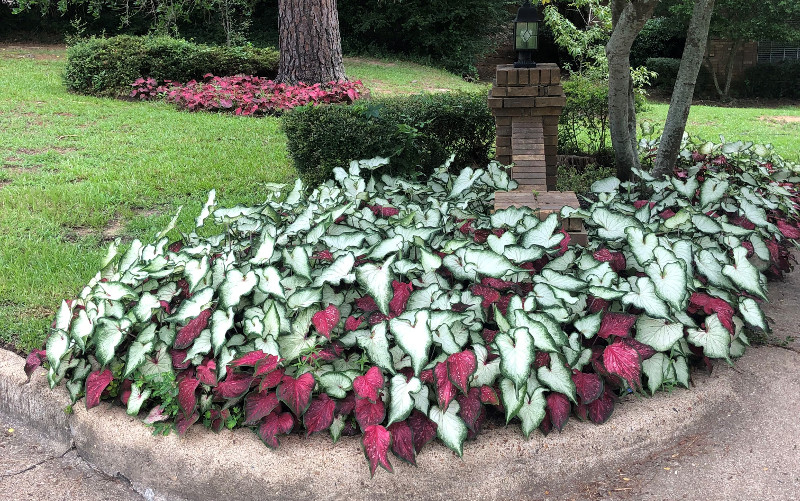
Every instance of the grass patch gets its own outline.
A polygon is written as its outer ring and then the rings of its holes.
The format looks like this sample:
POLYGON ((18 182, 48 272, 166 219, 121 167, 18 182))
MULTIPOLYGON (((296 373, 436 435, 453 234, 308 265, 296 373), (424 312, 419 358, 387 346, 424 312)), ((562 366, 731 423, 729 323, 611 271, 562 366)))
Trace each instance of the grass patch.
POLYGON ((485 87, 487 94, 491 85, 486 83, 470 83, 455 75, 444 70, 405 61, 393 60, 384 60, 356 57, 347 57, 344 61, 348 78, 361 80, 374 95, 411 94, 426 92, 443 92, 453 90, 473 90, 485 87))

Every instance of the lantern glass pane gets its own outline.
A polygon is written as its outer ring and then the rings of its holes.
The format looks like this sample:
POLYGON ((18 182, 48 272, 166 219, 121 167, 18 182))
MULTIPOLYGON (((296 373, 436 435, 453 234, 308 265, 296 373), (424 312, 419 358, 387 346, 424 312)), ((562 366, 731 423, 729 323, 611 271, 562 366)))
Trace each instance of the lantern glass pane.
POLYGON ((538 22, 517 22, 515 28, 515 50, 534 50, 538 48, 538 22))

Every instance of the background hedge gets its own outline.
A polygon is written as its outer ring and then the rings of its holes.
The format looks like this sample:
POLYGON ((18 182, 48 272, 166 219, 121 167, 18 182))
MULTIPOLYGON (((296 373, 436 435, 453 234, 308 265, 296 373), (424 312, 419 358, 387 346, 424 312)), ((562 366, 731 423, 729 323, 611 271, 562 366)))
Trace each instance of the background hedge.
POLYGON ((744 93, 746 97, 781 99, 800 99, 800 62, 791 62, 787 61, 778 63, 764 63, 746 68, 744 75, 744 93))
POLYGON ((486 92, 456 92, 380 98, 358 101, 352 105, 332 105, 297 108, 283 116, 282 124, 288 138, 288 150, 298 172, 305 182, 312 186, 331 177, 334 167, 346 167, 350 161, 378 156, 391 157, 391 163, 388 169, 392 174, 425 175, 444 163, 451 153, 457 153, 453 167, 459 169, 472 164, 485 165, 489 160, 495 137, 494 119, 488 108, 486 92))
MULTIPOLYGON (((679 58, 660 58, 650 58, 646 60, 646 65, 647 69, 659 73, 657 77, 651 81, 652 86, 661 90, 671 93, 674 87, 681 61, 679 58)), ((705 65, 701 65, 695 87, 695 96, 707 95, 713 92, 713 78, 705 65)))
POLYGON ((279 55, 276 50, 268 48, 207 46, 169 37, 143 37, 123 35, 109 38, 90 38, 70 46, 67 53, 67 63, 64 77, 68 90, 85 94, 116 97, 130 95, 131 83, 139 77, 152 77, 158 80, 170 80, 182 82, 200 78, 207 73, 222 76, 240 74, 274 77, 277 73, 279 55))

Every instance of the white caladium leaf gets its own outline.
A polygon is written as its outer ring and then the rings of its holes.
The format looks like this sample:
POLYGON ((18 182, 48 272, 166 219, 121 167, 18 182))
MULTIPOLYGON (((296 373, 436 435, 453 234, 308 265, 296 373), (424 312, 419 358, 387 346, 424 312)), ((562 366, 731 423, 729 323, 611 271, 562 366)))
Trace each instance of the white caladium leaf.
POLYGON ((285 299, 285 291, 281 284, 281 277, 277 269, 272 267, 254 269, 254 272, 258 280, 257 283, 258 290, 265 294, 268 294, 281 299, 285 299))
POLYGON ((225 281, 221 284, 218 291, 220 299, 220 306, 226 308, 238 305, 242 297, 250 293, 256 286, 258 279, 254 271, 250 271, 244 274, 237 269, 231 269, 226 275, 225 281))
POLYGON ((765 316, 759 304, 751 298, 741 297, 739 300, 738 308, 745 321, 750 325, 761 329, 766 332, 770 332, 765 316))
POLYGON ((735 288, 731 281, 722 272, 723 266, 713 253, 704 249, 695 255, 695 264, 699 272, 707 278, 711 284, 724 289, 733 289, 735 288))
POLYGON ((676 310, 684 310, 688 299, 688 281, 685 268, 682 263, 674 262, 666 263, 663 267, 655 262, 651 262, 645 269, 648 276, 652 281, 655 287, 656 294, 670 305, 676 310))
POLYGON ((721 232, 722 228, 720 224, 712 218, 704 214, 693 214, 692 217, 692 224, 700 231, 708 234, 715 235, 721 232))
POLYGON ((386 321, 373 326, 368 335, 357 338, 357 342, 360 347, 365 350, 367 355, 374 364, 394 375, 395 371, 392 359, 389 349, 389 342, 387 336, 387 332, 386 321))
POLYGON ((674 215, 668 219, 664 221, 663 226, 668 229, 674 229, 679 228, 687 223, 691 220, 691 212, 685 208, 680 210, 674 215))
POLYGON ((495 211, 490 217, 490 221, 493 228, 500 228, 504 226, 510 228, 514 228, 522 219, 526 215, 530 213, 530 209, 516 207, 512 206, 505 209, 495 211))
POLYGON ((671 182, 674 188, 682 195, 687 199, 692 200, 695 196, 696 192, 700 185, 695 176, 691 176, 684 182, 676 177, 671 177, 671 182))
POLYGON ((82 350, 85 350, 87 341, 94 329, 94 322, 89 317, 86 310, 79 310, 77 313, 77 317, 72 322, 70 333, 70 337, 74 340, 76 345, 82 350))
POLYGON ((504 249, 509 246, 516 244, 516 239, 513 233, 507 230, 503 235, 499 237, 494 234, 490 234, 487 238, 487 244, 491 250, 498 254, 504 255, 504 249))
MULTIPOLYGON (((537 322, 545 327, 546 332, 549 334, 558 347, 563 346, 568 344, 568 338, 562 327, 551 315, 537 311, 527 311, 527 317, 531 320, 537 322)), ((529 327, 531 335, 536 339, 539 334, 535 331, 538 329, 529 327)))
POLYGON ((114 357, 117 348, 130 328, 131 323, 128 319, 116 320, 105 318, 98 320, 94 337, 95 349, 95 355, 99 363, 104 366, 108 365, 114 357))
POLYGON ((549 270, 556 272, 562 272, 567 270, 572 267, 576 260, 576 253, 574 249, 568 249, 564 254, 558 257, 551 260, 545 265, 544 269, 549 270))
POLYGON ((725 236, 733 238, 738 237, 747 237, 753 233, 753 230, 750 230, 741 226, 735 225, 724 221, 720 221, 720 225, 726 234, 725 236))
POLYGON ((703 209, 710 205, 720 201, 729 187, 729 183, 726 181, 711 177, 704 181, 700 189, 700 204, 703 209))
POLYGON ((366 233, 359 231, 353 231, 335 235, 325 235, 320 238, 331 250, 341 250, 351 248, 360 248, 363 244, 366 237, 366 233))
POLYGON ((688 389, 690 382, 690 376, 688 364, 686 357, 682 356, 678 356, 674 358, 672 366, 675 371, 678 384, 688 389))
POLYGON ((275 234, 275 227, 270 225, 262 229, 254 256, 250 259, 250 263, 256 266, 261 266, 268 263, 272 260, 274 253, 276 241, 275 234))
MULTIPOLYGON (((528 248, 516 245, 512 245, 504 248, 503 255, 511 261, 513 262, 520 263, 535 261, 541 258, 545 253, 545 248, 537 246, 532 246, 528 248)), ((558 234, 558 235, 562 236, 564 235, 558 234)))
POLYGON ((172 315, 166 318, 167 321, 183 324, 189 319, 197 317, 211 302, 214 294, 214 290, 210 286, 197 292, 190 298, 184 299, 181 303, 177 311, 172 315))
POLYGON ((642 361, 642 371, 647 377, 648 391, 649 389, 651 395, 661 388, 665 380, 665 375, 670 367, 670 359, 662 353, 656 353, 648 359, 642 361))
POLYGON ((305 288, 298 290, 287 299, 287 307, 291 309, 298 309, 307 308, 321 301, 322 297, 322 288, 305 288))
POLYGON ((590 190, 594 193, 612 193, 616 192, 619 188, 620 184, 620 180, 615 177, 608 177, 603 179, 596 181, 591 185, 590 190))
POLYGON ((203 226, 205 220, 210 214, 212 208, 216 206, 215 198, 216 194, 215 188, 209 191, 207 200, 201 210, 200 214, 196 217, 195 222, 196 227, 199 228, 203 226))
POLYGON ((154 310, 160 308, 160 303, 157 297, 145 291, 139 298, 137 305, 132 310, 133 314, 137 321, 142 322, 148 322, 152 316, 154 310))
POLYGON ((287 249, 283 249, 282 253, 284 262, 294 271, 294 273, 308 280, 311 280, 310 271, 309 256, 308 249, 304 246, 299 246, 292 249, 291 252, 287 249))
POLYGON ((53 329, 50 336, 47 341, 46 346, 46 355, 49 363, 52 370, 57 371, 59 369, 62 357, 67 353, 70 345, 70 336, 64 330, 53 329))
POLYGON ((617 240, 626 238, 626 230, 629 228, 641 229, 641 223, 634 217, 625 215, 618 212, 613 212, 603 207, 599 207, 592 211, 592 219, 599 227, 597 231, 599 236, 604 239, 611 240, 617 240))
POLYGON ((130 243, 131 245, 121 259, 119 263, 119 272, 121 273, 126 271, 129 269, 139 260, 141 251, 143 246, 142 242, 137 239, 130 243))
POLYGON ((765 209, 754 204, 746 200, 740 200, 740 207, 743 214, 747 219, 757 226, 761 227, 765 227, 769 225, 765 209))
POLYGON ((415 375, 418 376, 429 361, 429 353, 433 340, 433 336, 429 325, 430 315, 427 310, 419 310, 415 312, 407 312, 396 318, 390 320, 389 327, 398 345, 410 358, 415 375))
POLYGON ((93 296, 97 299, 103 299, 113 301, 118 301, 122 299, 129 299, 134 298, 138 295, 128 286, 119 282, 99 282, 95 287, 93 296))
POLYGON ((527 248, 535 245, 547 249, 555 247, 566 237, 561 233, 555 233, 560 226, 558 215, 552 212, 548 217, 533 228, 525 232, 522 236, 522 245, 527 248))
POLYGON ((464 253, 463 257, 466 268, 472 265, 480 275, 496 278, 501 278, 513 272, 517 269, 515 265, 505 257, 490 250, 475 250, 467 249, 464 253))
POLYGON ((460 172, 459 176, 455 179, 448 198, 452 200, 457 198, 471 187, 481 176, 484 172, 483 169, 474 170, 468 167, 460 172))
POLYGON ((659 244, 657 235, 650 233, 646 233, 640 228, 636 227, 632 227, 625 230, 626 238, 635 259, 643 267, 654 258, 654 253, 659 244))
POLYGON ((477 368, 472 380, 471 385, 477 387, 486 385, 493 386, 500 373, 500 359, 496 358, 490 362, 487 362, 488 356, 488 350, 483 345, 475 344, 472 349, 476 356, 477 362, 477 368))
POLYGON ((521 421, 522 425, 522 430, 526 438, 540 425, 546 414, 546 400, 544 394, 546 388, 540 387, 534 390, 531 394, 526 393, 523 397, 522 404, 517 414, 521 421))
POLYGON ((534 277, 534 281, 538 281, 540 280, 554 288, 572 292, 576 292, 584 290, 587 286, 586 282, 577 279, 571 276, 567 275, 548 269, 543 269, 540 274, 534 277))
POLYGON ((436 254, 427 250, 423 247, 424 248, 420 248, 420 261, 423 267, 423 270, 427 273, 433 272, 439 269, 442 265, 442 258, 436 254))
POLYGON ((396 235, 388 239, 380 241, 367 256, 370 259, 384 259, 387 254, 399 252, 403 250, 403 237, 396 235))
POLYGON ((385 315, 389 315, 389 304, 393 296, 393 290, 391 284, 393 279, 392 266, 396 256, 392 255, 380 266, 369 263, 364 264, 356 268, 356 278, 359 284, 366 289, 373 298, 378 306, 379 310, 385 315))
POLYGON ((211 341, 211 333, 210 329, 204 329, 200 334, 193 342, 187 353, 185 360, 190 360, 199 355, 206 355, 212 350, 211 341))
POLYGON ((688 329, 688 342, 702 348, 705 355, 711 358, 722 358, 730 362, 729 356, 730 352, 731 336, 727 329, 723 326, 716 313, 706 318, 706 329, 688 329))
POLYGON ((738 247, 733 250, 734 265, 725 265, 722 269, 722 274, 728 278, 735 284, 750 293, 765 300, 767 299, 766 294, 762 282, 762 274, 747 260, 747 250, 743 247, 738 247))
POLYGON ((596 335, 599 330, 602 320, 603 313, 601 311, 590 315, 588 315, 578 319, 574 323, 574 327, 587 339, 589 339, 596 335))
POLYGON ((499 386, 500 390, 500 399, 505 411, 506 423, 510 422, 515 417, 516 417, 524 402, 527 387, 524 384, 521 388, 517 388, 516 384, 512 380, 504 378, 500 382, 499 386))
POLYGON ((534 344, 533 339, 527 328, 523 327, 518 327, 507 333, 500 333, 496 336, 494 341, 501 358, 500 369, 503 376, 513 381, 518 388, 525 384, 530 374, 532 364, 535 357, 534 344))
POLYGON ((666 304, 657 294, 653 282, 647 277, 638 277, 632 282, 633 290, 625 294, 621 300, 624 305, 632 305, 643 310, 652 317, 664 318, 666 319, 670 318, 670 313, 666 304))
POLYGON ((318 287, 326 283, 334 285, 338 285, 343 281, 346 283, 352 283, 355 279, 355 275, 351 273, 353 267, 355 263, 355 257, 352 253, 348 252, 339 257, 327 267, 323 271, 313 282, 313 287, 318 287))
POLYGON ((437 424, 437 436, 445 445, 456 453, 460 458, 463 454, 463 443, 466 439, 468 432, 467 426, 464 422, 457 414, 460 409, 460 406, 457 401, 452 401, 444 412, 437 406, 431 407, 429 411, 429 417, 433 422, 437 424))
POLYGON ((232 308, 228 308, 227 310, 217 310, 212 314, 210 327, 211 337, 211 345, 216 357, 225 343, 227 334, 233 327, 234 317, 234 313, 232 308))
POLYGON ((571 370, 565 366, 565 361, 561 354, 550 354, 550 367, 540 367, 537 372, 538 380, 552 390, 563 394, 568 397, 571 401, 577 404, 577 397, 575 385, 571 376, 571 370))
POLYGON ((210 268, 209 259, 208 255, 200 258, 188 261, 185 265, 183 275, 186 279, 189 285, 190 292, 194 291, 207 275, 210 268))
POLYGON ((679 323, 672 323, 660 318, 652 318, 645 315, 640 315, 636 322, 636 340, 648 345, 660 352, 666 352, 674 345, 677 340, 683 337, 684 326, 679 323))
POLYGON ((536 304, 543 308, 552 307, 563 307, 564 303, 560 298, 556 296, 555 292, 552 287, 544 283, 538 283, 534 286, 533 295, 536 300, 536 304))
POLYGON ((345 373, 332 371, 315 377, 316 379, 324 390, 325 393, 334 398, 342 399, 346 397, 348 391, 352 390, 352 381, 345 373))
POLYGON ((521 309, 514 311, 510 318, 513 320, 514 327, 525 328, 533 339, 534 348, 541 351, 554 352, 559 352, 559 344, 556 342, 547 326, 536 320, 532 319, 530 314, 521 309))
POLYGON ((770 254, 769 249, 761 237, 754 233, 750 237, 749 239, 753 247, 754 252, 758 258, 764 261, 770 261, 770 254))
POLYGON ((390 382, 390 401, 387 427, 393 423, 405 420, 411 413, 415 406, 413 395, 421 390, 423 385, 420 379, 413 377, 407 381, 405 376, 401 374, 394 375, 390 382))
POLYGON ((154 346, 152 342, 142 343, 138 341, 134 341, 130 346, 128 350, 126 365, 123 377, 126 378, 145 361, 145 357, 152 351, 154 346))

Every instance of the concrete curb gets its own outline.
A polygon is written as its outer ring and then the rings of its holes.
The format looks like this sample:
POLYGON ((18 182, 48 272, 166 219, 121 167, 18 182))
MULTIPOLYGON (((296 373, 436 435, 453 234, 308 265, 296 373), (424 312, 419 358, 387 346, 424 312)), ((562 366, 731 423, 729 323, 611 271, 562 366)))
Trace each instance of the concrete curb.
MULTIPOLYGON (((601 426, 571 420, 562 434, 555 432, 546 437, 536 432, 527 441, 516 425, 485 430, 476 441, 465 443, 463 460, 438 443, 428 445, 418 458, 419 468, 410 467, 392 456, 394 476, 381 470, 371 479, 357 438, 345 438, 333 445, 327 435, 285 437, 279 450, 268 450, 250 430, 226 431, 216 434, 196 425, 184 436, 153 437, 150 429, 118 408, 106 403, 87 413, 81 400, 69 416, 62 411, 70 403, 64 387, 49 390, 43 370, 37 371, 29 384, 25 382, 22 357, 0 348, 0 411, 66 446, 73 444, 80 456, 109 476, 123 476, 148 499, 215 499, 238 500, 343 499, 352 500, 413 499, 528 499, 544 497, 544 491, 577 479, 590 479, 593 471, 610 464, 623 464, 643 458, 656 448, 678 440, 711 415, 737 403, 732 370, 720 365, 713 375, 693 374, 698 385, 690 391, 682 390, 649 398, 627 396, 617 407, 610 421, 601 426)), ((747 357, 759 358, 759 350, 753 350, 747 357)))

